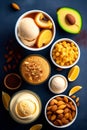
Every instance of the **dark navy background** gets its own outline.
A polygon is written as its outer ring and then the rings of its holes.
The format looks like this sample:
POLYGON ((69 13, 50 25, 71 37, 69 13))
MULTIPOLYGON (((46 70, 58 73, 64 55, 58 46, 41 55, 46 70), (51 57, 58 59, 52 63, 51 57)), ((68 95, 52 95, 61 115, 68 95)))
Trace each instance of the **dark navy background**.
MULTIPOLYGON (((58 130, 49 125, 45 119, 44 114, 44 109, 45 105, 49 98, 50 98, 55 95, 49 91, 48 86, 48 80, 44 83, 42 85, 34 86, 28 84, 24 81, 22 82, 22 86, 18 89, 14 91, 9 90, 5 88, 3 84, 3 80, 5 75, 11 71, 5 72, 3 69, 3 65, 4 65, 6 61, 4 57, 4 54, 6 54, 6 47, 8 46, 14 50, 14 49, 19 52, 22 56, 22 58, 30 54, 37 53, 35 54, 40 54, 47 58, 49 61, 51 65, 51 76, 55 74, 62 74, 67 77, 67 74, 69 70, 57 71, 55 66, 52 63, 50 59, 50 54, 49 56, 50 48, 51 46, 45 50, 37 52, 28 51, 21 47, 20 46, 17 42, 15 38, 14 30, 16 22, 20 15, 27 11, 35 9, 39 9, 44 11, 51 15, 51 16, 54 20, 56 27, 56 35, 54 41, 55 41, 60 38, 64 38, 65 37, 70 38, 76 41, 80 47, 81 52, 81 56, 79 61, 78 64, 79 65, 81 70, 78 78, 73 82, 69 83, 68 88, 63 94, 67 95, 69 91, 72 87, 76 85, 80 85, 83 87, 76 95, 80 97, 80 105, 78 109, 78 115, 76 120, 70 127, 66 128, 63 129, 68 130, 87 130, 87 81, 87 32, 87 1, 85 0, 2 0, 0 6, 0 130, 7 130, 5 129, 12 130, 29 130, 29 128, 33 125, 38 123, 42 123, 43 125, 43 130, 58 130), (40 96, 42 103, 42 111, 40 117, 34 122, 33 123, 24 125, 16 123, 10 116, 8 111, 6 111, 3 105, 1 97, 1 92, 4 91, 8 93, 11 97, 15 92, 25 89, 31 90, 35 92, 40 96), (65 32, 61 29, 60 28, 57 22, 56 10, 61 7, 62 7, 65 6, 71 7, 76 9, 81 13, 83 21, 83 25, 80 34, 75 35, 73 34, 69 34, 65 32), (17 2, 19 5, 21 9, 20 11, 16 11, 11 8, 10 5, 13 2, 17 2)), ((18 64, 16 69, 12 70, 11 72, 16 72, 20 74, 19 69, 20 64, 22 59, 21 59, 18 64)))

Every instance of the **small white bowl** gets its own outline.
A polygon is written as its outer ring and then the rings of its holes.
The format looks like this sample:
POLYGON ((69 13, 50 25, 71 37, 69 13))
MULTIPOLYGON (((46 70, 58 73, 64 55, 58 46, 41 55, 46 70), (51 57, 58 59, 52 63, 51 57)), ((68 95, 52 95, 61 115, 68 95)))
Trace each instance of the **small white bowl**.
POLYGON ((48 86, 49 86, 49 90, 55 94, 60 94, 60 93, 63 93, 67 89, 68 83, 67 79, 63 75, 58 74, 54 75, 49 79, 48 86), (55 80, 54 82, 55 82, 55 84, 53 84, 53 86, 52 86, 52 80, 55 80), (57 79, 55 80, 55 78, 57 78, 58 77, 59 79, 57 79), (58 83, 58 86, 57 86, 57 83, 58 83), (63 88, 61 89, 62 86, 63 88), (58 82, 59 82, 59 83, 58 82), (61 83, 60 83, 61 82, 61 83))
POLYGON ((28 11, 21 15, 18 19, 15 26, 15 36, 19 44, 24 48, 28 50, 35 51, 39 51, 44 49, 50 46, 50 45, 53 41, 54 40, 56 31, 55 24, 52 17, 47 13, 41 10, 30 10, 32 11, 28 11), (50 21, 51 19, 51 21, 53 25, 52 29, 53 33, 53 35, 51 41, 46 45, 39 48, 30 47, 25 45, 20 39, 18 36, 18 27, 21 19, 22 19, 27 16, 27 18, 29 14, 30 15, 34 13, 39 13, 39 12, 44 14, 50 21))
POLYGON ((77 117, 78 111, 76 104, 74 100, 68 96, 64 95, 58 95, 54 96, 47 101, 45 108, 45 117, 48 123, 55 128, 64 128, 68 127, 74 123, 77 117), (54 104, 54 105, 58 105, 57 103, 58 101, 62 101, 66 102, 64 100, 57 99, 60 97, 63 99, 64 97, 68 99, 68 101, 68 102, 64 104, 70 103, 69 102, 69 101, 72 102, 73 105, 75 109, 75 110, 76 111, 72 110, 71 105, 70 108, 69 107, 71 115, 73 111, 76 113, 74 113, 74 117, 72 114, 73 119, 72 117, 72 120, 69 119, 70 117, 65 118, 70 122, 67 122, 65 125, 64 122, 65 122, 63 118, 64 118, 65 114, 64 116, 65 107, 63 110, 63 114, 62 112, 63 116, 62 117, 58 116, 61 115, 55 112, 60 109, 54 110, 54 112, 52 108, 53 106, 53 102, 50 103, 50 100, 51 102, 54 98, 56 100, 54 104), (55 124, 58 122, 55 121, 58 121, 59 120, 61 121, 57 123, 62 123, 60 124, 55 124), (55 116, 55 114, 56 115, 56 119, 55 116), (48 111, 48 115, 47 113, 48 111), (54 117, 52 117, 53 115, 54 117), (56 123, 53 123, 54 122, 56 123))
MULTIPOLYGON (((63 69, 67 69, 73 67, 76 63, 77 65, 78 60, 79 62, 80 56, 80 49, 77 43, 71 39, 67 38, 62 38, 54 42, 51 48, 50 52, 50 56, 53 63, 56 67, 63 69), (64 42, 62 41, 66 41, 70 43, 73 43, 76 47, 78 51, 78 56, 74 62, 72 64, 68 65, 59 65, 58 62, 57 64, 53 58, 52 53, 52 52, 56 44, 61 43, 59 42, 64 42)), ((66 58, 69 58, 71 57, 71 55, 68 57, 66 58)), ((65 50, 67 48, 66 46, 65 50)), ((56 51, 59 52, 59 50, 56 51)))

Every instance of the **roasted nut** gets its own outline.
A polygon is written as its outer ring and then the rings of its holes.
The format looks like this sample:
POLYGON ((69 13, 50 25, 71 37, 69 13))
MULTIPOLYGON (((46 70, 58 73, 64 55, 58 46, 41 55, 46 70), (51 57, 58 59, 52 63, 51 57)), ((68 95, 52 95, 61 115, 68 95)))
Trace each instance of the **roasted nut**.
POLYGON ((55 99, 53 99, 50 101, 50 105, 53 105, 58 103, 59 102, 55 99))
POLYGON ((57 114, 61 114, 65 111, 63 110, 59 109, 61 110, 57 110, 56 112, 57 114))
POLYGON ((64 114, 69 112, 70 110, 70 109, 66 107, 64 110, 64 114))
POLYGON ((54 98, 58 101, 63 101, 63 99, 62 98, 58 96, 59 97, 54 98))
POLYGON ((68 98, 64 96, 63 100, 67 103, 68 103, 68 98))
POLYGON ((59 114, 58 117, 58 119, 61 119, 65 116, 63 114, 59 114))
POLYGON ((20 10, 20 8, 18 4, 17 3, 13 3, 12 2, 11 7, 16 10, 20 10))
POLYGON ((58 109, 57 106, 58 105, 54 105, 51 107, 51 111, 54 112, 58 109))
POLYGON ((79 97, 76 98, 76 103, 79 102, 79 97))
POLYGON ((56 114, 52 115, 50 120, 53 121, 56 119, 56 115, 54 115, 56 114))
POLYGON ((63 116, 62 120, 61 120, 64 125, 69 123, 69 121, 65 118, 63 116))
POLYGON ((68 119, 70 115, 70 113, 67 113, 63 116, 67 119, 68 119))
POLYGON ((62 126, 63 125, 62 121, 58 119, 58 121, 57 119, 58 124, 62 126))
POLYGON ((57 108, 60 109, 64 109, 66 106, 66 104, 62 105, 61 105, 57 108))
POLYGON ((66 103, 63 101, 58 101, 57 104, 58 106, 63 105, 66 103))

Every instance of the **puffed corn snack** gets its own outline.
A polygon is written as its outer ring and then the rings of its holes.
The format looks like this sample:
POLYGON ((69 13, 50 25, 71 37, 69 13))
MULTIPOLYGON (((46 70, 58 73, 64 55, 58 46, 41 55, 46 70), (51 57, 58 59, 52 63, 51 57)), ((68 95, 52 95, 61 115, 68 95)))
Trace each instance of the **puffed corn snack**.
POLYGON ((61 66, 67 66, 71 65, 76 61, 78 57, 78 52, 79 54, 77 46, 72 42, 66 41, 60 41, 62 42, 58 42, 57 45, 56 43, 52 51, 52 55, 53 59, 56 63, 57 64, 61 66))

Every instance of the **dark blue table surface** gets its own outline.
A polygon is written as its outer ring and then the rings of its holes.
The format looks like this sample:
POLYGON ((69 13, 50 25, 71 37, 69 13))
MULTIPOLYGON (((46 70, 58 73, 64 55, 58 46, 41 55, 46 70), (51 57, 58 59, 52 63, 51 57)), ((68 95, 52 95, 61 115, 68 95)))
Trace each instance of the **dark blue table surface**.
POLYGON ((36 53, 42 55, 48 59, 51 65, 51 76, 55 74, 62 74, 67 77, 68 70, 69 69, 60 71, 56 70, 56 68, 51 62, 49 54, 51 45, 50 47, 49 47, 45 50, 37 52, 28 51, 19 46, 16 40, 14 32, 15 24, 19 16, 25 12, 31 10, 35 9, 39 9, 44 11, 50 14, 54 20, 56 27, 56 35, 54 41, 58 40, 56 39, 67 37, 72 39, 76 41, 80 47, 81 52, 81 56, 79 61, 78 64, 79 65, 81 70, 78 78, 73 82, 69 83, 68 88, 63 94, 67 95, 69 91, 72 87, 76 85, 80 85, 83 87, 76 95, 80 97, 80 105, 78 109, 78 115, 76 121, 69 127, 64 129, 67 130, 78 130, 76 129, 83 130, 87 130, 87 101, 86 103, 87 95, 87 72, 86 74, 87 66, 87 57, 86 59, 87 51, 87 1, 85 0, 42 0, 44 1, 38 0, 2 0, 0 6, 0 130, 7 130, 5 129, 12 130, 28 130, 33 124, 42 123, 43 125, 43 129, 50 130, 55 130, 57 129, 49 125, 45 119, 44 114, 44 109, 45 105, 49 98, 50 98, 56 94, 51 93, 48 88, 48 80, 44 83, 42 85, 34 86, 28 84, 24 81, 23 81, 21 86, 18 90, 12 91, 7 89, 3 86, 3 82, 4 76, 8 73, 13 72, 17 72, 19 75, 19 68, 21 60, 26 56, 30 54, 36 53), (11 97, 15 92, 25 89, 31 90, 35 92, 40 96, 42 103, 42 111, 40 117, 34 122, 33 123, 24 125, 16 123, 10 116, 8 111, 6 111, 3 105, 1 96, 1 92, 4 91, 8 93, 11 97), (69 34, 60 29, 60 28, 57 22, 56 10, 60 7, 62 7, 65 6, 71 7, 76 9, 81 13, 83 21, 83 24, 81 32, 77 35, 69 34), (4 55, 7 53, 6 50, 7 47, 14 50, 22 55, 22 57, 19 61, 16 68, 10 71, 5 72, 3 69, 4 64, 6 64, 6 59, 5 61, 4 55), (14 11, 10 6, 11 2, 15 2, 20 5, 21 9, 20 11, 14 11))

